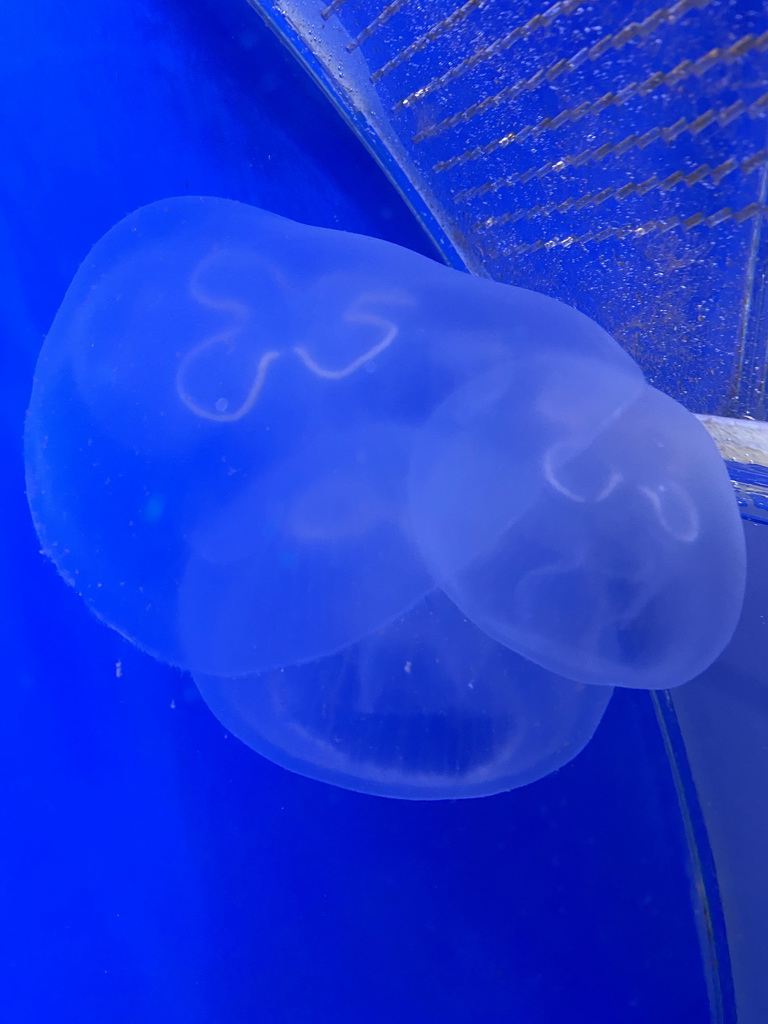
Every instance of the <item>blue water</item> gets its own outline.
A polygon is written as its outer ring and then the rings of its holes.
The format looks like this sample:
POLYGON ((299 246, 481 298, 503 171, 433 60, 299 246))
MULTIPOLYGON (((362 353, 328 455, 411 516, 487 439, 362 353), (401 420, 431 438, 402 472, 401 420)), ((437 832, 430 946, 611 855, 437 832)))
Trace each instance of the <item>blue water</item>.
MULTIPOLYGON (((163 668, 95 621, 39 554, 23 491, 21 433, 35 360, 65 288, 96 239, 130 210, 167 195, 205 192, 242 200, 305 222, 357 231, 430 253, 428 243, 371 162, 244 4, 147 2, 124 9, 83 2, 76 19, 62 2, 6 14, 0 116, 12 157, 0 165, 4 275, 0 310, 8 360, 2 378, 3 640, 6 654, 2 811, 2 1014, 8 1021, 286 1022, 430 1021, 647 1022, 709 1021, 708 976, 701 958, 687 837, 653 705, 645 693, 617 692, 589 749, 559 773, 516 793, 475 801, 405 804, 349 793, 292 775, 256 755, 217 724, 183 672, 163 668)), ((719 920, 716 900, 709 908, 717 932, 719 920)))

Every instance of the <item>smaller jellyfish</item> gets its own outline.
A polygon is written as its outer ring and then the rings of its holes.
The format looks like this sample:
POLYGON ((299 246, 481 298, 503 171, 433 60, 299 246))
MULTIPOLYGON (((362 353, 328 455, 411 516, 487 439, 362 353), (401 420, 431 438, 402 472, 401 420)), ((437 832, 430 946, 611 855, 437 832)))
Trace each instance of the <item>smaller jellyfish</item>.
POLYGON ((347 431, 319 431, 298 450, 256 478, 235 496, 201 519, 189 533, 187 562, 177 590, 178 636, 188 664, 197 672, 225 675, 249 674, 254 667, 274 668, 306 661, 340 650, 406 610, 429 589, 430 582, 423 565, 403 533, 401 518, 412 431, 358 421, 353 438, 347 431))
POLYGON ((473 626, 443 594, 436 590, 414 606, 407 614, 340 653, 312 664, 288 667, 254 676, 227 678, 195 674, 194 679, 207 705, 226 729, 259 754, 298 774, 362 793, 413 800, 459 799, 492 795, 532 783, 571 762, 590 741, 603 715, 612 691, 606 687, 590 687, 559 678, 500 645, 473 626))
MULTIPOLYGON (((493 638, 557 674, 586 683, 647 688, 679 686, 707 669, 731 638, 740 613, 745 583, 744 535, 726 468, 705 428, 679 404, 646 384, 608 416, 594 418, 586 430, 572 406, 555 430, 549 420, 560 403, 548 400, 551 381, 543 380, 533 400, 524 405, 523 419, 528 423, 525 488, 506 474, 520 463, 518 432, 511 427, 521 399, 515 373, 472 412, 457 392, 438 409, 423 432, 410 477, 416 532, 437 582, 471 621, 493 638), (480 452, 484 457, 455 457, 454 453, 480 452)), ((607 393, 593 367, 574 362, 565 368, 577 392, 592 378, 587 400, 594 413, 607 393)), ((530 382, 531 374, 521 367, 520 378, 530 382)))

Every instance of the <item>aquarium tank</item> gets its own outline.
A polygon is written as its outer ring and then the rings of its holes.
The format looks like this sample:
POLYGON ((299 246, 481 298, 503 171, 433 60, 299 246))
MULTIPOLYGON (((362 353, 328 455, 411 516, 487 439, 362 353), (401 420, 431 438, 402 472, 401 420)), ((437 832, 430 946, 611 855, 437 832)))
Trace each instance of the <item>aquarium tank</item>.
POLYGON ((502 0, 142 0, 124 9, 47 0, 33 12, 13 3, 7 14, 0 112, 8 144, 0 184, 4 263, 4 630, 9 662, 4 741, 3 1019, 15 1022, 457 1022, 762 1024, 768 1014, 766 835, 768 482, 765 394, 768 8, 757 0, 634 1, 628 5, 502 0))

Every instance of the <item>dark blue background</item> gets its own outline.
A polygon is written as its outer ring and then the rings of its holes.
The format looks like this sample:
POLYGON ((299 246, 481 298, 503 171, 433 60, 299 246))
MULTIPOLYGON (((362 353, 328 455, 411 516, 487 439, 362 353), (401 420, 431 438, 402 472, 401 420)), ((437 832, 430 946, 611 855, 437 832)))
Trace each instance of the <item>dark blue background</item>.
POLYGON ((93 620, 39 554, 24 501, 21 444, 23 417, 37 350, 77 264, 100 235, 132 208, 170 194, 211 193, 245 200, 300 220, 378 235, 429 253, 430 245, 382 174, 243 0, 41 1, 33 5, 14 0, 4 9, 0 67, 0 305, 3 363, 0 375, 3 712, 0 722, 0 1020, 10 1022, 242 1024, 385 1024, 403 1022, 554 1024, 703 1024, 711 1019, 694 906, 694 880, 674 782, 648 694, 617 692, 595 740, 576 763, 529 789, 490 799, 444 804, 396 803, 337 790, 285 773, 228 737, 196 696, 190 680, 148 660, 93 620))

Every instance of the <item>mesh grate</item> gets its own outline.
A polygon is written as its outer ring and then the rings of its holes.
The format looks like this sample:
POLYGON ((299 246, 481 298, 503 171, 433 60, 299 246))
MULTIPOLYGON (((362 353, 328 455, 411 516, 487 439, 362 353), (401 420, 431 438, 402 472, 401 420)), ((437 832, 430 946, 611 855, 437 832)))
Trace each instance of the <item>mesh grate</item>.
POLYGON ((637 358, 651 381, 698 413, 765 419, 768 318, 765 297, 768 130, 768 11, 760 0, 682 0, 667 6, 641 0, 623 4, 492 0, 392 0, 335 0, 330 5, 302 0, 257 5, 298 50, 386 166, 450 258, 492 278, 538 289, 575 305, 606 327, 637 358))

